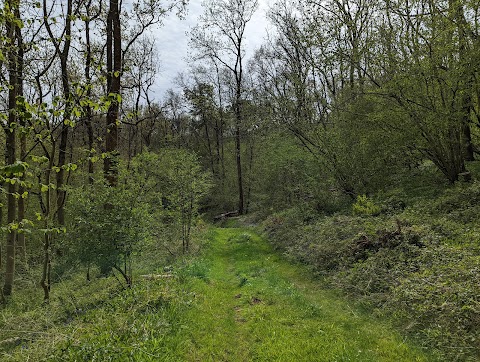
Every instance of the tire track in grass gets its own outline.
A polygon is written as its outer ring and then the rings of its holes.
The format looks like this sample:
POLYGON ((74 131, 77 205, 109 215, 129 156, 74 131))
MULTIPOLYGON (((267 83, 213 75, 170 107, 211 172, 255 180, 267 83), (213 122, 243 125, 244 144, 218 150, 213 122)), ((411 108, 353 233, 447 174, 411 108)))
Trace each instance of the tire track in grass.
POLYGON ((186 318, 187 324, 183 330, 183 360, 190 361, 330 361, 352 361, 356 362, 389 361, 435 361, 420 350, 405 343, 398 334, 381 322, 351 308, 348 303, 322 288, 321 284, 308 278, 306 269, 288 262, 274 252, 265 240, 249 230, 229 228, 216 230, 207 251, 196 267, 202 269, 201 277, 190 280, 188 286, 196 295, 195 301, 186 318))

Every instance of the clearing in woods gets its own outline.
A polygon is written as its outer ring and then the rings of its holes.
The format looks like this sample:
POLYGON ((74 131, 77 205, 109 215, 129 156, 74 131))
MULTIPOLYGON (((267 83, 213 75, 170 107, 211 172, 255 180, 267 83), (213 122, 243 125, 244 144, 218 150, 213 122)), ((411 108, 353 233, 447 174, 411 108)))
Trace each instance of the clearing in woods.
POLYGON ((209 247, 203 257, 194 261, 190 268, 190 275, 196 276, 187 283, 187 287, 196 297, 184 320, 188 323, 178 336, 182 341, 178 353, 179 360, 190 361, 354 361, 409 361, 429 361, 434 360, 419 349, 405 343, 399 335, 382 322, 350 307, 348 303, 323 288, 319 282, 312 281, 303 267, 291 264, 272 250, 271 245, 254 233, 246 229, 227 228, 214 230, 209 247))

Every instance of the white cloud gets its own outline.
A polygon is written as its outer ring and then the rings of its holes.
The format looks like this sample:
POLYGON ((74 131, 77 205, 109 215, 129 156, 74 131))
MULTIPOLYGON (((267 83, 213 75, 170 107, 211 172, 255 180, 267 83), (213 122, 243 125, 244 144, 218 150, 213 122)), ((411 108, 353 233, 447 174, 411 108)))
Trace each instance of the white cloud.
MULTIPOLYGON (((160 73, 157 77, 157 81, 154 90, 155 93, 154 98, 158 100, 161 98, 167 89, 174 87, 173 80, 178 73, 187 69, 187 65, 186 58, 188 54, 188 31, 197 24, 198 18, 203 12, 201 4, 202 0, 190 0, 188 7, 188 11, 183 21, 173 14, 171 14, 165 19, 162 27, 154 32, 160 57, 160 73)), ((250 53, 261 45, 266 35, 267 22, 266 17, 266 12, 272 0, 259 0, 259 8, 256 12, 247 26, 246 33, 246 41, 248 52, 250 53)))

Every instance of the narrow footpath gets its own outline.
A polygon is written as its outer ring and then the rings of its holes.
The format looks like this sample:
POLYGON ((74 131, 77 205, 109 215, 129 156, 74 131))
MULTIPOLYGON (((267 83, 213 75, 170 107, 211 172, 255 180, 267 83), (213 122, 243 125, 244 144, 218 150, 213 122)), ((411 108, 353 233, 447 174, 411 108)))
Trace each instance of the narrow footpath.
POLYGON ((433 361, 420 350, 405 343, 400 336, 385 324, 361 312, 355 310, 345 301, 333 295, 331 291, 322 289, 321 283, 309 279, 307 269, 290 263, 276 253, 265 240, 249 230, 229 228, 215 230, 208 250, 202 258, 195 260, 189 269, 194 278, 188 279, 187 288, 196 296, 185 320, 188 324, 180 331, 182 356, 179 360, 190 361, 229 361, 233 362, 250 361, 283 361, 287 362, 312 361, 352 361, 356 362, 391 361, 433 361))

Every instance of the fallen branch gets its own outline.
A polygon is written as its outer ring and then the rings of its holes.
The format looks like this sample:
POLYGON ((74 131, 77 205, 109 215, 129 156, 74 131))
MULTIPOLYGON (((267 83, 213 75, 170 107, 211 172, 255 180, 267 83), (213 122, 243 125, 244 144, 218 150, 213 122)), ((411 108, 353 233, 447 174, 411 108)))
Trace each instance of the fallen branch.
POLYGON ((174 276, 171 274, 148 274, 146 275, 141 275, 140 277, 145 279, 148 280, 152 280, 166 278, 170 278, 174 276))
POLYGON ((238 211, 231 211, 229 212, 223 213, 214 217, 214 221, 221 221, 227 218, 234 217, 238 216, 239 215, 238 211))

